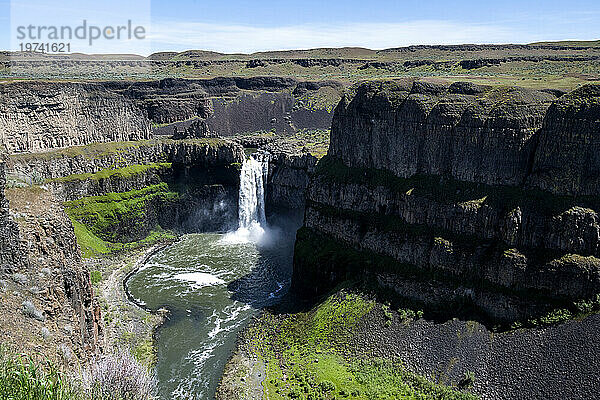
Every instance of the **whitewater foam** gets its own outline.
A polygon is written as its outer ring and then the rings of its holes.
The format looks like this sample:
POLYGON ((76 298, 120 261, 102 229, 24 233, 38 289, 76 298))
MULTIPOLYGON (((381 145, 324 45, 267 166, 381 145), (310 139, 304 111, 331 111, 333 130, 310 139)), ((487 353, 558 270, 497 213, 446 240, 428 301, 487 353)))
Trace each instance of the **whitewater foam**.
POLYGON ((193 282, 194 286, 198 287, 202 287, 218 285, 227 283, 225 281, 213 275, 206 273, 199 272, 190 273, 178 274, 172 277, 175 279, 183 281, 193 282))

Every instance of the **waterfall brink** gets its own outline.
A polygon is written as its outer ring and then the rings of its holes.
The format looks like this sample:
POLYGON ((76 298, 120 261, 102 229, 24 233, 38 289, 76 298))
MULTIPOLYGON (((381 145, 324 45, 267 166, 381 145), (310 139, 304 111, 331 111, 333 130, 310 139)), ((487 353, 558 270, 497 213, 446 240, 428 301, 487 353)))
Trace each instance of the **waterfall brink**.
POLYGON ((264 153, 254 153, 247 159, 243 163, 240 174, 240 185, 238 203, 238 229, 234 232, 229 233, 222 239, 226 243, 244 243, 251 242, 258 243, 264 240, 266 226, 265 205, 265 187, 268 171, 268 154, 264 153))
POLYGON ((239 228, 250 228, 253 223, 257 223, 264 227, 266 224, 265 209, 265 194, 264 185, 268 171, 268 161, 266 155, 258 153, 252 155, 243 163, 240 176, 239 204, 239 228))

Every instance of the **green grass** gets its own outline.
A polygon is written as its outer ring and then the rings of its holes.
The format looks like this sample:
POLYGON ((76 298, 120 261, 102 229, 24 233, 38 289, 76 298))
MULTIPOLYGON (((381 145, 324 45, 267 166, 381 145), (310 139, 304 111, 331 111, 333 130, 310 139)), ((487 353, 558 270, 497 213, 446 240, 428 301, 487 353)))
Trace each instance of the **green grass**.
POLYGON ((138 165, 133 165, 116 169, 105 169, 95 173, 75 174, 64 177, 49 180, 48 182, 69 182, 89 180, 97 180, 113 178, 117 178, 124 179, 150 171, 158 171, 171 168, 172 164, 170 163, 150 163, 152 164, 138 165))
MULTIPOLYGON (((138 241, 126 243, 114 242, 106 241, 95 235, 83 224, 75 220, 72 220, 75 230, 75 235, 82 254, 82 258, 90 258, 134 249, 146 245, 151 245, 160 241, 165 240, 173 239, 177 236, 170 231, 162 229, 160 226, 155 227, 146 237, 138 241)), ((92 283, 95 283, 94 280, 101 281, 102 277, 92 276, 92 283)), ((95 273, 100 271, 91 271, 95 273)))
MULTIPOLYGON (((149 186, 142 189, 118 193, 109 193, 105 195, 88 197, 64 203, 66 212, 73 221, 77 221, 84 225, 90 233, 105 241, 116 243, 122 240, 114 228, 122 224, 142 224, 150 202, 157 201, 164 203, 176 200, 179 194, 170 191, 166 182, 155 185, 149 186)), ((104 246, 92 237, 86 237, 87 241, 93 249, 106 254, 104 246)), ((81 232, 80 226, 80 234, 85 237, 87 232, 81 232)))
POLYGON ((84 258, 88 258, 110 253, 115 250, 106 242, 95 235, 81 222, 72 219, 72 221, 76 238, 81 250, 82 255, 84 258))
POLYGON ((6 348, 0 345, 0 399, 23 400, 69 400, 77 398, 64 374, 59 371, 54 364, 47 360, 43 362, 38 362, 29 356, 23 355, 11 355, 6 348))
POLYGON ((340 399, 344 398, 361 399, 473 399, 473 396, 431 382, 410 372, 397 361, 371 358, 358 361, 351 354, 350 340, 358 323, 372 310, 376 303, 348 290, 344 289, 327 298, 310 311, 280 317, 270 314, 264 315, 259 323, 250 327, 247 333, 253 351, 266 365, 266 375, 263 385, 267 399, 340 399))
POLYGON ((91 272, 90 270, 90 279, 92 284, 95 285, 102 281, 102 275, 101 271, 96 270, 92 270, 91 272))

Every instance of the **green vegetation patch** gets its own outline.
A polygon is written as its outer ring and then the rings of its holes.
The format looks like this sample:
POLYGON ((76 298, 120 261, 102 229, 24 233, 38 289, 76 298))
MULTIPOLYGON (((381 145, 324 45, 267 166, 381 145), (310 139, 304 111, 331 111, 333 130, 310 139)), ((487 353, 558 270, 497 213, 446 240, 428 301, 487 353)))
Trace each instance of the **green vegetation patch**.
POLYGON ((310 311, 281 316, 267 313, 256 323, 249 328, 246 334, 251 350, 266 366, 266 375, 263 386, 266 397, 272 399, 393 399, 399 398, 420 399, 475 399, 472 395, 430 382, 410 372, 398 360, 366 359, 359 360, 351 355, 353 350, 349 344, 359 322, 372 310, 377 303, 347 289, 343 289, 329 297, 310 311))
POLYGON ((168 202, 178 199, 178 194, 170 191, 167 183, 159 183, 142 189, 119 193, 109 193, 105 195, 88 197, 64 203, 66 212, 72 220, 82 223, 93 234, 104 240, 112 242, 119 242, 119 237, 114 228, 121 224, 139 224, 143 223, 149 203, 153 201, 168 202))
POLYGON ((306 109, 312 111, 323 110, 332 113, 339 102, 341 97, 340 92, 335 88, 327 86, 324 86, 315 91, 308 91, 304 94, 296 99, 295 107, 306 109))
POLYGON ((44 362, 38 362, 31 357, 22 355, 16 356, 9 354, 8 350, 4 347, 0 345, 0 399, 39 400, 68 400, 78 398, 65 376, 55 365, 48 361, 44 362))
POLYGON ((68 182, 90 180, 97 180, 114 178, 125 179, 151 171, 159 171, 171 168, 172 164, 170 163, 150 163, 152 164, 138 165, 133 165, 116 169, 105 169, 95 173, 75 174, 64 177, 49 180, 49 182, 68 182))
MULTIPOLYGON (((146 237, 141 240, 127 243, 113 242, 106 241, 95 235, 83 224, 75 220, 72 220, 74 227, 75 235, 82 254, 82 258, 91 258, 127 250, 131 250, 142 246, 155 244, 161 241, 173 239, 176 237, 174 233, 159 226, 155 227, 146 237)), ((98 271, 92 271, 91 275, 92 283, 100 282, 103 278, 97 275, 98 271)))

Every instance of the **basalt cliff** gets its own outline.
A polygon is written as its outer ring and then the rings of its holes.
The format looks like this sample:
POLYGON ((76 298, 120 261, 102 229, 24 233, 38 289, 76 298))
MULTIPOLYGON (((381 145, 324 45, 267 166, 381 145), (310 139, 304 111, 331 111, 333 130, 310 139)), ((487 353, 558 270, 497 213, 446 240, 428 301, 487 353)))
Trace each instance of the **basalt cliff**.
POLYGON ((156 135, 189 138, 224 136, 262 132, 288 134, 311 129, 329 129, 334 108, 341 96, 343 85, 335 81, 302 82, 292 78, 266 77, 248 78, 175 79, 135 82, 124 81, 84 83, 78 82, 14 82, 0 84, 0 140, 6 153, 29 153, 101 142, 118 142, 144 140, 156 135))
POLYGON ((576 312, 577 304, 595 299, 600 292, 600 185, 600 86, 587 85, 568 94, 516 88, 494 88, 465 83, 443 84, 410 80, 363 83, 347 93, 334 112, 329 153, 318 165, 307 192, 304 228, 299 232, 296 247, 293 286, 302 293, 323 293, 345 279, 368 278, 411 303, 434 310, 443 317, 466 316, 500 324, 534 319, 560 308, 576 312))
POLYGON ((3 232, 0 244, 0 297, 0 340, 4 345, 29 354, 41 354, 54 361, 61 360, 68 365, 76 365, 102 350, 102 328, 99 305, 94 297, 88 269, 83 263, 74 233, 73 226, 63 209, 50 192, 39 187, 25 188, 8 188, 4 161, 0 165, 0 223, 3 232))

